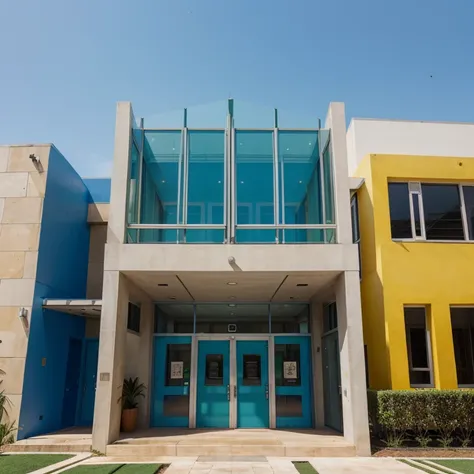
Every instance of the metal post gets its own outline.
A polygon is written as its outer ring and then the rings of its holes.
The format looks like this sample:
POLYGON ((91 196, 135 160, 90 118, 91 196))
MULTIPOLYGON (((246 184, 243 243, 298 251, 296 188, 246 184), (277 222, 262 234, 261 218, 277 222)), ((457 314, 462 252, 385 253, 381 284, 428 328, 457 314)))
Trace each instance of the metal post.
POLYGON ((229 137, 228 146, 230 162, 228 178, 229 176, 229 195, 229 212, 230 232, 228 236, 228 242, 234 245, 235 241, 236 210, 237 209, 236 196, 236 180, 235 149, 234 145, 235 141, 235 134, 233 114, 234 110, 233 103, 233 99, 228 99, 228 109, 227 126, 229 137))
MULTIPOLYGON (((183 138, 183 224, 186 225, 187 223, 188 197, 188 176, 189 160, 188 139, 187 116, 187 109, 185 109, 184 117, 183 138)), ((183 242, 186 242, 186 227, 183 231, 183 242)))
MULTIPOLYGON (((273 165, 274 185, 274 221, 275 225, 279 225, 279 184, 278 161, 278 111, 275 107, 274 112, 274 121, 273 144, 273 157, 274 161, 273 165)), ((277 228, 275 231, 275 243, 279 244, 279 232, 277 228)))
MULTIPOLYGON (((181 195, 181 185, 182 165, 183 159, 182 159, 185 147, 185 143, 184 142, 186 133, 187 125, 187 110, 185 107, 184 111, 183 122, 183 128, 181 133, 181 137, 180 150, 178 164, 178 184, 177 207, 177 224, 181 223, 180 219, 181 195)), ((179 236, 180 230, 177 230, 176 235, 176 242, 179 243, 179 236)))
MULTIPOLYGON (((138 183, 138 191, 137 202, 138 200, 137 209, 137 223, 141 223, 141 211, 142 189, 142 177, 144 166, 144 146, 145 142, 144 133, 144 118, 140 118, 141 142, 139 157, 138 183)), ((137 243, 141 242, 140 241, 140 231, 138 228, 137 233, 137 243)), ((132 137, 132 143, 133 141, 133 136, 132 137)), ((133 135, 133 130, 131 134, 133 135)))

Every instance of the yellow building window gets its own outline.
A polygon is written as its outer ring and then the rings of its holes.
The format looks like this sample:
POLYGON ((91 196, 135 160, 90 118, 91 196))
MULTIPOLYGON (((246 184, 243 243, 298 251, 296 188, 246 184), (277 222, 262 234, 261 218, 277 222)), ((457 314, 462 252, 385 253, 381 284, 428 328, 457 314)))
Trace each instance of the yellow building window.
POLYGON ((431 340, 426 319, 426 307, 405 307, 404 311, 406 335, 407 347, 408 352, 410 384, 413 387, 433 387, 433 377, 431 351, 431 340))

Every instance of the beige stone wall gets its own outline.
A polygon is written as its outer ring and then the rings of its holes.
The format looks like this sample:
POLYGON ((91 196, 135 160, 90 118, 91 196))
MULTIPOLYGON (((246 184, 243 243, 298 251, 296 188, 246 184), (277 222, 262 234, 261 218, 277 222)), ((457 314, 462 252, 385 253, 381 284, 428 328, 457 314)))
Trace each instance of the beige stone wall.
POLYGON ((24 325, 18 315, 21 308, 27 308, 29 324, 35 284, 40 229, 50 148, 49 144, 36 146, 0 146, 0 369, 6 373, 0 376, 3 381, 0 388, 4 390, 11 402, 8 412, 11 420, 18 423, 28 339, 28 325, 24 325), (40 158, 42 173, 37 169, 29 157, 31 153, 40 158))
POLYGON ((107 224, 95 224, 90 226, 90 235, 89 258, 88 268, 87 289, 87 298, 92 299, 101 299, 102 297, 105 245, 107 234, 107 224))

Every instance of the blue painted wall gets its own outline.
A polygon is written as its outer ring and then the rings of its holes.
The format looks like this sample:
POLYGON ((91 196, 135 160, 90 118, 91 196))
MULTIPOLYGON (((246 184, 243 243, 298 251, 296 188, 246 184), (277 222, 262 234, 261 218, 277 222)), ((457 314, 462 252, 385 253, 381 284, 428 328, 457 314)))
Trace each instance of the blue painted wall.
POLYGON ((89 241, 89 228, 87 224, 88 203, 92 200, 88 188, 72 167, 56 148, 52 147, 50 153, 39 246, 39 252, 36 281, 31 320, 18 434, 19 439, 57 430, 62 428, 62 408, 70 337, 83 339, 85 332, 85 319, 67 314, 42 309, 43 298, 85 298, 88 263, 89 241), (45 357, 46 364, 41 363, 45 357))
POLYGON ((111 178, 84 178, 83 180, 89 191, 91 195, 93 202, 98 203, 110 203, 111 183, 111 178))

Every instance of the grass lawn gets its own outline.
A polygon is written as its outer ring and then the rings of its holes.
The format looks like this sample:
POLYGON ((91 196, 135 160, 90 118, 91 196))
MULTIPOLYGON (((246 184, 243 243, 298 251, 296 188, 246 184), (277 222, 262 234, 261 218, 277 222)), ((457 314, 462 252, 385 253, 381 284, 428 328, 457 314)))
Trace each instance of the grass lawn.
POLYGON ((91 465, 87 464, 74 467, 66 472, 69 474, 137 474, 154 474, 161 468, 162 464, 113 464, 91 465))
POLYGON ((307 461, 293 461, 293 463, 299 474, 318 474, 314 467, 313 468, 312 464, 307 461))
POLYGON ((0 456, 0 473, 17 474, 26 474, 38 469, 40 469, 65 460, 71 458, 71 455, 53 454, 13 454, 11 455, 5 454, 0 456))
POLYGON ((466 460, 468 459, 460 460, 450 460, 444 459, 446 460, 430 460, 433 462, 440 465, 460 472, 466 474, 474 474, 474 460, 466 460))

